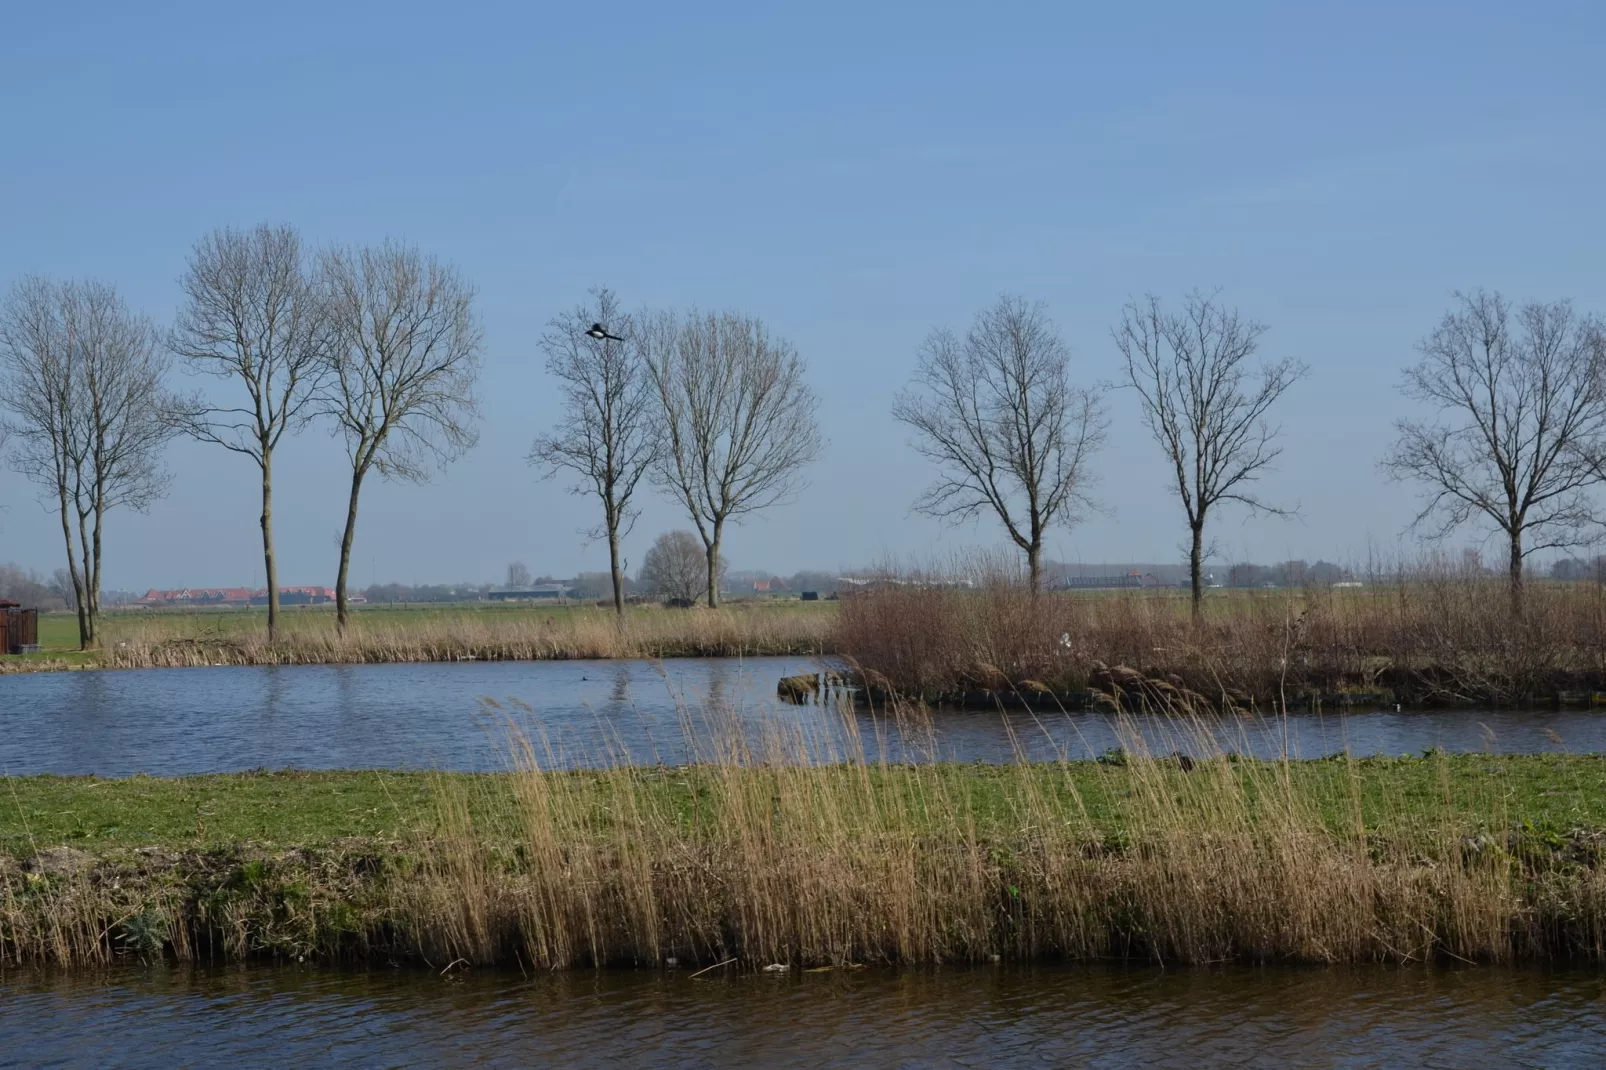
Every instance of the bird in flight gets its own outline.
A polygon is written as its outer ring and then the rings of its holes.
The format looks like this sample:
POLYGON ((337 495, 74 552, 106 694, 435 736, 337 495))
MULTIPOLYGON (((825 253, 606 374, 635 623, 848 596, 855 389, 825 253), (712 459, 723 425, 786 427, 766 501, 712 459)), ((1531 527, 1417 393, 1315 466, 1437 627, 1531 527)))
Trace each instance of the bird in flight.
POLYGON ((605 327, 599 323, 593 323, 589 329, 585 332, 589 337, 599 340, 607 340, 622 341, 623 339, 616 335, 609 333, 605 327))

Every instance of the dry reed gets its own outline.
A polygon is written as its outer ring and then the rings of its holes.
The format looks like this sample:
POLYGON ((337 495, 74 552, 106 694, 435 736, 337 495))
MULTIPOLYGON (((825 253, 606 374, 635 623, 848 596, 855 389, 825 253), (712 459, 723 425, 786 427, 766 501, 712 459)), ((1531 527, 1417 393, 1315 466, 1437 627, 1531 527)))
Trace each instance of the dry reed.
MULTIPOLYGON (((321 610, 287 614, 281 639, 269 644, 255 616, 236 612, 120 614, 107 617, 107 642, 92 665, 111 668, 384 663, 488 660, 536 660, 791 655, 823 654, 830 629, 829 614, 774 605, 731 606, 715 611, 635 607, 620 621, 611 612, 592 609, 421 611, 413 613, 380 610, 356 614, 346 635, 337 633, 331 614, 321 610)), ((0 671, 45 671, 75 667, 65 660, 0 660, 0 671)))
POLYGON ((1107 670, 1118 666, 1207 695, 1274 709, 1284 698, 1384 691, 1409 704, 1517 704, 1606 689, 1606 588, 1592 583, 1530 584, 1523 617, 1515 617, 1499 582, 1420 570, 1360 589, 1315 588, 1212 592, 1198 625, 1191 620, 1186 593, 1166 590, 1047 594, 1036 597, 1008 582, 976 589, 892 584, 844 599, 831 647, 903 694, 931 699, 944 693, 1041 683, 1058 692, 1096 687, 1107 670))
POLYGON ((1135 958, 1174 963, 1462 960, 1492 962, 1602 955, 1606 891, 1597 839, 1585 832, 1548 840, 1527 835, 1498 783, 1470 799, 1442 790, 1363 802, 1357 765, 1341 758, 1319 763, 1242 761, 1216 751, 1183 710, 1173 731, 1198 757, 1187 761, 1148 752, 1134 731, 1128 752, 1109 763, 1020 763, 989 769, 943 765, 887 766, 867 761, 850 734, 836 744, 776 723, 757 742, 715 712, 689 722, 709 760, 678 769, 620 764, 595 771, 561 771, 541 741, 517 738, 510 775, 438 778, 439 824, 413 843, 251 856, 245 849, 0 874, 0 956, 13 961, 100 962, 123 952, 198 957, 419 958, 433 965, 506 963, 541 969, 664 962, 837 967, 860 963, 922 964, 1053 958, 1135 958))

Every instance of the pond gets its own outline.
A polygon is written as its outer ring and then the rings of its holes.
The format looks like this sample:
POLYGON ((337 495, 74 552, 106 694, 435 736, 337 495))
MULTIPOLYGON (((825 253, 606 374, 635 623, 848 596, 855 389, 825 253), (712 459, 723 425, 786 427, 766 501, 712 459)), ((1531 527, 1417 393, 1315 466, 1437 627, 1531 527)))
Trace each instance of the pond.
POLYGON ((1606 750, 1606 715, 1583 710, 1298 713, 1286 719, 1213 718, 1195 725, 1133 716, 1118 722, 1104 715, 938 711, 926 726, 906 731, 867 711, 788 705, 774 696, 779 678, 815 667, 797 658, 758 658, 266 667, 91 671, 0 676, 0 774, 177 775, 261 768, 404 768, 491 769, 504 767, 509 726, 513 723, 553 764, 676 763, 712 756, 713 741, 736 732, 754 743, 782 735, 800 739, 816 759, 861 752, 872 759, 986 761, 1092 757, 1141 737, 1153 751, 1198 753, 1213 746, 1242 753, 1312 757, 1348 750, 1356 755, 1416 753, 1433 746, 1452 751, 1534 752, 1606 750))
POLYGON ((355 972, 295 967, 225 969, 132 968, 100 977, 0 976, 0 1062, 19 1057, 31 1065, 369 1065, 870 1066, 923 1065, 1022 1066, 1599 1066, 1606 1058, 1606 978, 1595 972, 1415 968, 1165 970, 1153 967, 994 967, 934 971, 863 971, 690 977, 690 971, 616 971, 554 975, 418 971, 355 972))

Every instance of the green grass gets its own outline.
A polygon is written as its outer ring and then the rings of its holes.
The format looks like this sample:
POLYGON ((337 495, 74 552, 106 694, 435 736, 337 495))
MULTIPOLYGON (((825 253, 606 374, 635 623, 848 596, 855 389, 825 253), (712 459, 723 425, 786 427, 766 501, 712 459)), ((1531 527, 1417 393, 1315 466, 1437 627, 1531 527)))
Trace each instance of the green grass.
MULTIPOLYGON (((470 803, 476 827, 517 834, 516 798, 502 775, 383 771, 247 773, 173 778, 96 779, 47 776, 7 778, 0 785, 0 848, 25 856, 36 846, 67 844, 97 852, 152 845, 176 849, 207 849, 245 842, 281 846, 320 846, 352 839, 395 841, 436 834, 440 820, 439 793, 444 786, 470 803)), ((1606 755, 1429 755, 1423 757, 1301 761, 1287 764, 1295 792, 1315 802, 1330 825, 1352 821, 1356 797, 1368 829, 1385 833, 1431 816, 1483 826, 1504 818, 1512 825, 1560 831, 1606 827, 1606 755)), ((604 816, 613 809, 613 794, 629 783, 651 810, 690 823, 713 792, 714 771, 692 767, 638 772, 631 780, 587 771, 543 775, 570 778, 604 816)), ((1031 767, 1043 790, 1063 804, 1074 789, 1090 821, 1107 833, 1121 833, 1134 775, 1118 764, 1074 762, 1031 767)), ((949 764, 936 769, 981 828, 1013 831, 1018 767, 949 764)), ((869 769, 877 791, 909 802, 917 771, 894 767, 869 769)), ((1268 765, 1244 762, 1241 779, 1251 800, 1268 782, 1268 765)), ((1175 768, 1164 774, 1179 792, 1188 787, 1190 774, 1175 768)), ((821 778, 857 777, 853 767, 823 767, 821 778)))

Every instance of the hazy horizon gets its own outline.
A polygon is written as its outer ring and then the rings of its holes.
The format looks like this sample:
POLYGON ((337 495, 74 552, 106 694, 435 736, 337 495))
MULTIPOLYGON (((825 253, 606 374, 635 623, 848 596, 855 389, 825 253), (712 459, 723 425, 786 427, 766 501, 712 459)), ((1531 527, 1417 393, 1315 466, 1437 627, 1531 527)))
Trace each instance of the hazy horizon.
MULTIPOLYGON (((1606 169, 1597 56, 1606 10, 1591 4, 1502 5, 1358 4, 1327 12, 1236 2, 1146 10, 937 6, 910 13, 818 4, 803 15, 712 4, 691 12, 630 3, 606 10, 398 4, 377 13, 286 3, 268 17, 187 3, 152 12, 101 4, 16 10, 0 48, 0 92, 9 103, 0 190, 0 290, 29 273, 105 280, 161 325, 172 319, 190 246, 215 226, 294 223, 310 245, 405 239, 457 266, 475 284, 486 337, 480 445, 428 485, 367 485, 353 559, 353 584, 487 581, 516 559, 556 577, 606 569, 606 546, 582 539, 598 508, 525 465, 531 443, 559 414, 535 341, 547 320, 607 284, 627 305, 730 308, 762 317, 808 361, 826 445, 801 498, 728 531, 731 566, 783 573, 921 560, 1002 539, 996 524, 944 525, 908 512, 932 474, 887 412, 932 327, 961 328, 1003 292, 1043 301, 1070 345, 1082 384, 1114 381, 1119 358, 1109 333, 1126 301, 1152 291, 1171 303, 1200 286, 1269 325, 1261 355, 1298 357, 1311 371, 1274 410, 1285 452, 1260 490, 1302 514, 1288 522, 1224 511, 1211 530, 1222 562, 1413 557, 1416 491, 1386 482, 1376 468, 1397 419, 1421 412, 1399 394, 1400 371, 1461 289, 1496 288, 1514 300, 1572 298, 1581 312, 1606 312, 1606 217, 1598 203, 1606 169)), ((144 515, 118 510, 108 520, 104 586, 130 589, 261 584, 256 471, 247 458, 180 441, 169 452, 173 491, 144 515)), ((1177 562, 1186 530, 1163 461, 1127 391, 1110 394, 1111 438, 1095 466, 1106 511, 1050 536, 1045 555, 1064 562, 1177 562)), ((340 442, 316 427, 287 442, 276 459, 275 515, 282 584, 333 584, 348 475, 340 442)), ((0 471, 0 559, 47 574, 63 564, 59 525, 30 483, 0 471)), ((633 572, 656 534, 689 524, 668 501, 651 494, 625 550, 633 572)), ((1468 529, 1446 548, 1480 544, 1486 529, 1468 529)))

